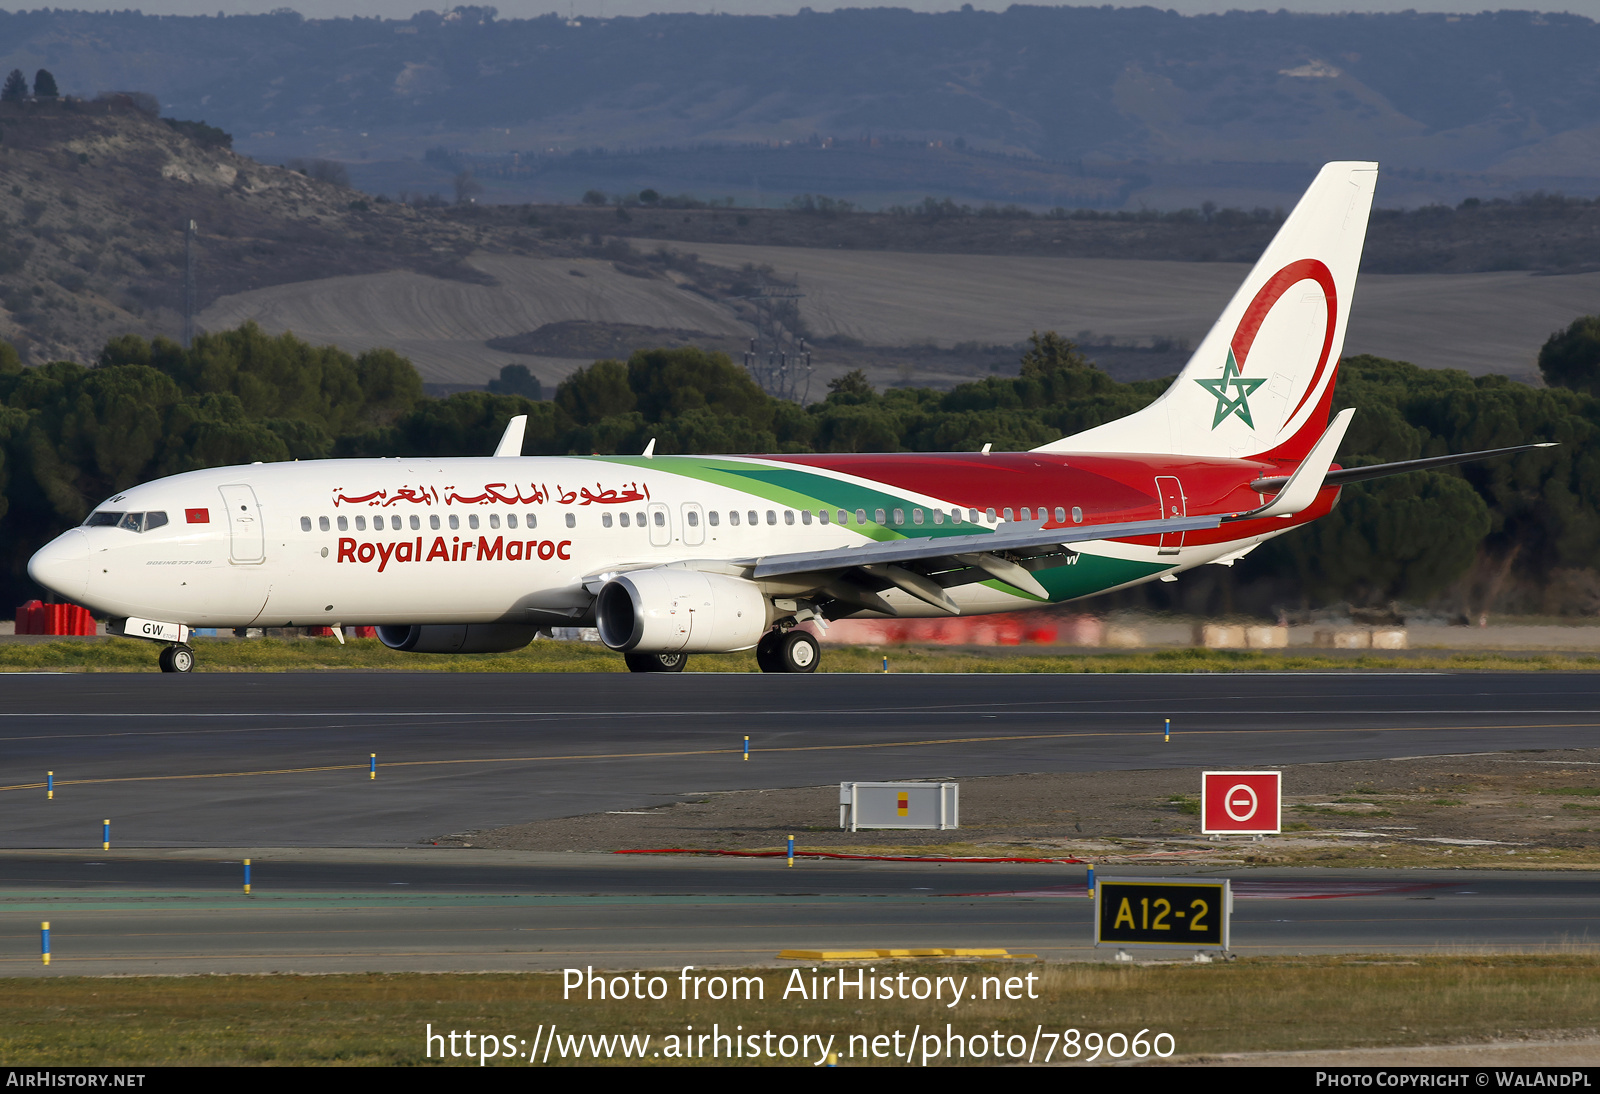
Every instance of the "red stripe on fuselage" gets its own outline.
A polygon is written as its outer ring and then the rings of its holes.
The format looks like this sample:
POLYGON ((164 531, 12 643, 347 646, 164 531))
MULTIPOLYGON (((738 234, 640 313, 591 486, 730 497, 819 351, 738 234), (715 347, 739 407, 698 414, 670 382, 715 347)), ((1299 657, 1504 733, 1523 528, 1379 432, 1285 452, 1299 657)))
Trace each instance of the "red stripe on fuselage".
MULTIPOLYGON (((1282 466, 1264 461, 1164 455, 1023 453, 877 454, 816 454, 764 456, 764 460, 847 474, 877 483, 887 490, 920 494, 976 510, 1048 506, 1053 520, 1054 507, 1082 507, 1086 523, 1155 519, 1161 512, 1156 476, 1176 476, 1182 484, 1188 515, 1241 512, 1258 507, 1263 501, 1248 485, 1263 474, 1280 474, 1282 466)), ((1213 533, 1197 534, 1186 543, 1219 542, 1262 533, 1234 525, 1213 533)), ((1281 529, 1285 522, 1273 517, 1270 529, 1281 529)))

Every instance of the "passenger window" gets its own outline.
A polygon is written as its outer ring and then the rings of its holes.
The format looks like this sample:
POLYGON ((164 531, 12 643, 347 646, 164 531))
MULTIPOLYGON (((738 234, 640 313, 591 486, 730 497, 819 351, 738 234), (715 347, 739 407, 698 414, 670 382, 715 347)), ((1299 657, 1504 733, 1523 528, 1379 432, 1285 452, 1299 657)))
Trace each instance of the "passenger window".
POLYGON ((328 532, 331 528, 329 518, 325 516, 319 516, 318 521, 318 527, 320 531, 328 532))
POLYGON ((944 522, 944 514, 943 510, 936 509, 932 511, 933 523, 936 525, 942 525, 944 522))
POLYGON ((962 511, 958 508, 953 508, 950 512, 950 519, 953 524, 960 524, 962 521, 962 511))
MULTIPOLYGON (((970 523, 978 523, 980 519, 978 511, 975 509, 969 509, 968 511, 967 518, 970 523)), ((990 519, 992 519, 992 510, 990 513, 990 519)))
POLYGON ((720 520, 719 515, 717 511, 708 511, 708 521, 711 527, 718 527, 720 520))
POLYGON ((1023 507, 1020 511, 1020 519, 1023 521, 1032 521, 1031 510, 1027 507, 1023 507))
POLYGON ((306 516, 302 516, 300 519, 300 524, 302 532, 309 532, 312 530, 312 526, 310 518, 306 516))
POLYGON ((613 524, 613 520, 612 515, 608 512, 602 513, 602 528, 611 528, 613 524))
POLYGON ((516 514, 508 514, 506 519, 508 529, 518 529, 518 518, 516 514))
MULTIPOLYGON (((646 516, 644 512, 637 512, 635 515, 635 522, 637 526, 642 528, 646 527, 646 516)), ((533 527, 531 523, 529 527, 533 527)))
POLYGON ((365 531, 367 527, 366 517, 359 515, 355 519, 355 527, 357 531, 365 531))
POLYGON ((801 524, 809 526, 812 522, 812 514, 810 510, 801 511, 801 524))
POLYGON ((875 510, 874 518, 876 523, 882 525, 886 523, 886 511, 880 508, 875 510))
MULTIPOLYGON (((654 512, 654 522, 657 527, 665 527, 666 523, 665 513, 660 511, 654 512)), ((570 520, 572 514, 568 514, 570 520)))
POLYGON ((786 525, 793 525, 795 522, 795 515, 793 510, 785 510, 784 515, 784 520, 786 525))
POLYGON ((699 514, 693 510, 689 510, 685 515, 686 522, 689 527, 695 528, 699 527, 699 514))
MULTIPOLYGON (((336 526, 339 531, 348 531, 348 518, 342 515, 336 518, 336 526)), ((434 518, 436 523, 437 519, 438 518, 434 518)))
POLYGON ((757 511, 752 510, 747 512, 747 518, 749 526, 755 526, 759 523, 757 511))
MULTIPOLYGON (((145 516, 145 530, 148 531, 166 525, 168 521, 166 513, 161 511, 148 512, 145 516)), ((323 518, 324 522, 324 530, 326 530, 326 518, 323 518)))
POLYGON ((837 513, 837 522, 841 525, 849 525, 849 515, 848 511, 840 509, 837 513))
POLYGON ((997 519, 996 511, 992 507, 985 510, 985 518, 987 522, 994 523, 997 519))
POLYGON ((914 508, 912 511, 912 520, 914 525, 922 525, 924 522, 924 516, 923 511, 919 508, 914 508))
POLYGON ((575 528, 576 524, 575 514, 570 512, 565 514, 565 523, 567 528, 575 528))
POLYGON ((1054 518, 1057 523, 1064 523, 1066 519, 1066 513, 1064 508, 1057 506, 1054 511, 1054 518))
POLYGON ((489 519, 489 527, 492 529, 498 529, 500 526, 500 516, 497 514, 490 514, 489 519))
POLYGON ((776 525, 777 521, 776 512, 772 510, 768 510, 766 515, 767 525, 776 525))
POLYGON ((1081 523, 1083 519, 1082 511, 1081 507, 1075 507, 1072 508, 1072 518, 1074 523, 1081 523))
POLYGON ((619 514, 620 526, 624 528, 630 527, 630 514, 623 512, 619 514))
POLYGON ((537 518, 536 514, 531 512, 526 514, 525 525, 526 529, 531 530, 537 528, 537 518))
POLYGON ((818 519, 821 525, 828 525, 830 521, 830 514, 828 510, 818 510, 818 519))
POLYGON ((896 526, 905 524, 904 510, 897 508, 892 511, 893 522, 896 526))
POLYGON ((740 526, 740 514, 735 510, 731 510, 729 513, 729 522, 730 526, 740 526))
POLYGON ((413 530, 420 530, 421 525, 420 516, 413 513, 409 519, 410 528, 413 530))
POLYGON ((480 526, 479 517, 475 514, 469 514, 468 519, 468 526, 470 530, 478 530, 480 526))
POLYGON ((460 525, 459 520, 459 515, 455 514, 451 514, 448 518, 448 524, 450 529, 455 530, 459 529, 460 525))
POLYGON ((1005 507, 1003 510, 1003 519, 1007 522, 1011 522, 1014 520, 1013 511, 1010 507, 1005 507))

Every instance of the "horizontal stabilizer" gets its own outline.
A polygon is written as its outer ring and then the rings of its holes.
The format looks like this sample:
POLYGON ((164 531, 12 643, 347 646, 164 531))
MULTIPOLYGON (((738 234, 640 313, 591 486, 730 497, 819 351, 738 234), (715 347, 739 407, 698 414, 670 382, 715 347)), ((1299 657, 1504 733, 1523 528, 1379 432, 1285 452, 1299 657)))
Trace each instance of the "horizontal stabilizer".
MULTIPOLYGON (((1329 472, 1324 481, 1325 485, 1341 485, 1395 475, 1476 461, 1513 453, 1557 446, 1558 442, 1542 442, 1503 448, 1335 470, 1329 472)), ((1250 487, 1262 493, 1271 493, 1282 489, 1289 480, 1289 476, 1272 476, 1256 480, 1250 487)))
POLYGON ((1337 415, 1296 471, 1286 482, 1272 501, 1254 510, 1228 517, 1229 521, 1291 516, 1304 510, 1312 504, 1323 487, 1336 454, 1355 412, 1354 408, 1347 408, 1337 415))

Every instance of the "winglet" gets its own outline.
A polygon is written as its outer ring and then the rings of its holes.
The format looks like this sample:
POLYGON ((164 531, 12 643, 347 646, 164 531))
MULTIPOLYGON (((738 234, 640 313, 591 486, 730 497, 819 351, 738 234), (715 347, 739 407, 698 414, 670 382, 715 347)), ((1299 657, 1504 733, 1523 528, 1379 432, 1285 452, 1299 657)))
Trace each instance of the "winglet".
POLYGON ((1300 512, 1312 504, 1321 488, 1355 412, 1355 408, 1347 408, 1337 415, 1292 476, 1271 502, 1257 509, 1223 518, 1230 521, 1278 516, 1290 516, 1300 512))
POLYGON ((656 438, 652 437, 643 451, 642 456, 647 459, 653 459, 656 442, 656 438))
POLYGON ((527 414, 512 417, 507 424, 505 431, 493 454, 494 457, 521 457, 527 422, 527 414))

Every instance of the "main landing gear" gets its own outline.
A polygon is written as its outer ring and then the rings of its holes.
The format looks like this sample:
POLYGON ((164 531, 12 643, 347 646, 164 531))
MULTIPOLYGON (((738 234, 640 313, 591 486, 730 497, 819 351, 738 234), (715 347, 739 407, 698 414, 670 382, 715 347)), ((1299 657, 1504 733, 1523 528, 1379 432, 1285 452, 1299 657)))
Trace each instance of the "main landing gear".
POLYGON ((631 672, 683 672, 687 662, 687 655, 682 653, 626 653, 623 658, 627 667, 631 672))
POLYGON ((756 657, 759 668, 766 673, 815 673, 820 660, 820 647, 814 636, 807 631, 796 628, 785 631, 773 630, 764 635, 756 647, 756 657))
POLYGON ((158 664, 163 673, 190 673, 195 665, 195 656, 192 648, 182 644, 163 646, 158 656, 158 664))

